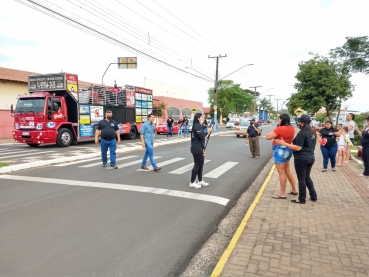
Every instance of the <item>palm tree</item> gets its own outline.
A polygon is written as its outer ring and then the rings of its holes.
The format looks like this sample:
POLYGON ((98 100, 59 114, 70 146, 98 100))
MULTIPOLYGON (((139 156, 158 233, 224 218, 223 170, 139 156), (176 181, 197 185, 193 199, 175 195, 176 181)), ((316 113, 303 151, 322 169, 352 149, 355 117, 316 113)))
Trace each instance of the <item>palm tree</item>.
POLYGON ((268 101, 266 98, 262 98, 264 99, 261 99, 259 105, 258 104, 259 109, 266 110, 267 110, 270 105, 269 99, 268 101))

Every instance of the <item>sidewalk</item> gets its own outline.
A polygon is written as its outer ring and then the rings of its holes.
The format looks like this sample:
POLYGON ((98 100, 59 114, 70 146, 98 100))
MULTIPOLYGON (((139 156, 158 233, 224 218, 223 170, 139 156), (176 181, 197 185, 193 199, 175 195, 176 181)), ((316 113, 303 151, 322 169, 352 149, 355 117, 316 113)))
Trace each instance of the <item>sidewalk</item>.
MULTIPOLYGON (((272 195, 279 193, 279 184, 278 173, 275 169, 268 181, 258 194, 262 194, 258 203, 258 195, 255 199, 256 205, 249 219, 247 213, 243 221, 246 226, 242 231, 242 222, 235 236, 213 272, 212 276, 236 277, 241 276, 249 277, 256 276, 328 276, 336 277, 347 276, 369 277, 369 181, 364 177, 357 177, 363 171, 358 168, 358 164, 352 160, 347 167, 339 167, 337 171, 320 172, 322 165, 322 154, 317 146, 315 153, 316 160, 311 174, 318 197, 318 202, 309 201, 307 192, 307 204, 293 204, 289 201, 298 197, 289 195, 287 200, 271 199, 272 195), (237 242, 237 233, 241 234, 237 242), (232 251, 227 257, 227 250, 232 251), (234 240, 235 247, 231 245, 234 240)), ((286 192, 291 188, 288 183, 286 192)))

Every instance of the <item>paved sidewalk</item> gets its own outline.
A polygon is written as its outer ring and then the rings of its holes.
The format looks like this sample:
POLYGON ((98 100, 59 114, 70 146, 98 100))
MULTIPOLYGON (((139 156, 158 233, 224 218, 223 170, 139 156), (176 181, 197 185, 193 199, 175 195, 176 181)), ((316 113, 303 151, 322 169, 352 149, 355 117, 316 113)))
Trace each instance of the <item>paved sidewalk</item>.
MULTIPOLYGON (((358 168, 358 164, 352 160, 347 167, 341 167, 336 171, 320 172, 322 165, 322 156, 318 146, 315 152, 316 160, 311 173, 318 196, 318 202, 309 201, 307 193, 307 201, 306 205, 290 203, 290 199, 298 199, 294 196, 288 196, 288 200, 272 199, 272 195, 279 193, 279 187, 278 172, 274 171, 265 189, 237 243, 222 271, 221 276, 245 276, 249 277, 256 276, 330 276, 334 277, 349 276, 365 277, 369 276, 369 181, 364 177, 357 177, 363 171, 358 168)), ((217 276, 215 269, 212 276, 217 276)), ((289 183, 286 190, 290 189, 289 183)))

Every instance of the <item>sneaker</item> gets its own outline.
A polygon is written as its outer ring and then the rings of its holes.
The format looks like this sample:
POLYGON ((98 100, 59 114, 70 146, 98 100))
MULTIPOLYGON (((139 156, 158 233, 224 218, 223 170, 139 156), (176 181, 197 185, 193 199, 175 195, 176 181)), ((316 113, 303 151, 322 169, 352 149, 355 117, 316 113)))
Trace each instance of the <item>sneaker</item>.
POLYGON ((106 163, 103 163, 102 166, 105 167, 106 167, 106 163))
POLYGON ((153 169, 155 170, 153 171, 157 172, 162 169, 160 168, 162 167, 157 167, 153 169))
POLYGON ((209 186, 209 183, 208 183, 203 180, 200 182, 198 182, 198 185, 202 185, 200 186, 205 187, 209 186))
POLYGON ((146 166, 141 166, 141 169, 145 170, 149 170, 150 169, 146 166))
POLYGON ((117 169, 119 168, 115 165, 111 165, 110 169, 111 168, 113 169, 117 169))
POLYGON ((189 184, 189 188, 201 189, 202 186, 199 184, 195 182, 193 183, 191 183, 189 184))

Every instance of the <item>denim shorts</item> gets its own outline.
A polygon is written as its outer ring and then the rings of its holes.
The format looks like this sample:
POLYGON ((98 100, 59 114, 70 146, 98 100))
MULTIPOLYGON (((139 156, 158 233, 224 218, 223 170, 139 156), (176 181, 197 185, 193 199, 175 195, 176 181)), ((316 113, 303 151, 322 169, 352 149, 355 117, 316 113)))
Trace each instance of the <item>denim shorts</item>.
POLYGON ((291 157, 292 157, 293 151, 285 146, 281 145, 274 145, 272 146, 273 152, 273 159, 274 163, 283 164, 290 161, 291 157))

